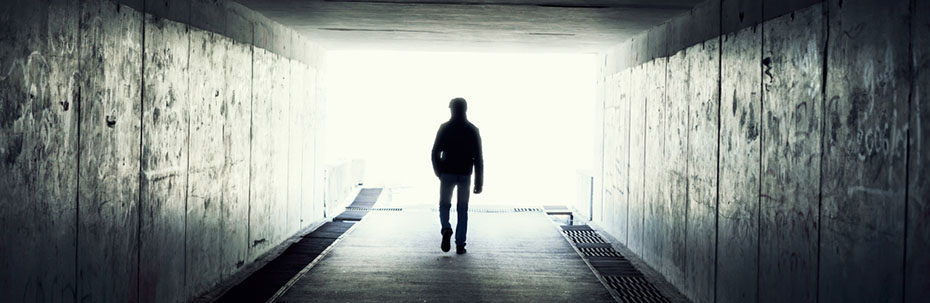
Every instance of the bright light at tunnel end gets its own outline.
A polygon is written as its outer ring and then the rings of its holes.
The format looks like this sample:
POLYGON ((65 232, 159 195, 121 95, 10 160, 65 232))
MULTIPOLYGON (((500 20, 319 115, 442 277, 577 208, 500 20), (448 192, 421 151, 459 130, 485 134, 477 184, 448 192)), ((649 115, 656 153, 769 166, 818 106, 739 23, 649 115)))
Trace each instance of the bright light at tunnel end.
POLYGON ((485 193, 472 196, 471 204, 522 205, 553 203, 569 205, 576 198, 578 170, 592 172, 595 144, 595 54, 441 53, 388 51, 332 51, 327 54, 326 111, 326 163, 352 159, 365 159, 365 185, 407 189, 414 194, 407 196, 411 203, 434 203, 438 194, 438 181, 433 174, 429 155, 438 126, 449 119, 448 102, 456 96, 468 100, 468 119, 480 129, 485 157, 485 193))

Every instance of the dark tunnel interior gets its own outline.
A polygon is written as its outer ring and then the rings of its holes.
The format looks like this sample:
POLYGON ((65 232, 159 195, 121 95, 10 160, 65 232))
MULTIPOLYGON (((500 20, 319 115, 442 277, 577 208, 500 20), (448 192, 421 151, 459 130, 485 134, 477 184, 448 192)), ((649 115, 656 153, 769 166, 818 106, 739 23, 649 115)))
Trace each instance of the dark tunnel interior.
MULTIPOLYGON (((883 302, 926 302, 930 296, 930 75, 930 0, 193 0, 5 0, 0 3, 0 302, 249 302, 356 301, 883 302), (422 172, 431 181, 423 206, 403 205, 405 190, 367 183, 364 160, 329 161, 327 142, 356 140, 336 136, 334 125, 352 124, 371 129, 391 127, 365 121, 329 121, 328 84, 336 72, 328 56, 341 51, 591 55, 591 102, 566 100, 558 106, 587 112, 593 120, 570 126, 591 130, 593 163, 563 186, 515 186, 519 173, 496 179, 508 164, 487 153, 486 194, 532 192, 540 197, 562 189, 575 196, 555 205, 478 205, 436 204, 454 182, 459 197, 481 197, 481 143, 491 128, 473 128, 461 119, 439 132, 455 133, 433 141, 436 170, 422 172), (454 224, 468 219, 468 254, 464 254, 465 232, 454 224), (442 237, 464 249, 438 249, 442 237), (438 219, 452 211, 450 228, 438 219)), ((533 149, 534 156, 552 158, 517 172, 543 179, 566 160, 555 150, 533 149)), ((517 138, 499 137, 488 150, 521 150, 517 138)), ((519 117, 505 117, 505 126, 539 132, 519 117)), ((434 103, 444 116, 455 91, 434 103)), ((430 151, 416 150, 429 168, 430 151)), ((417 121, 416 112, 395 119, 417 121)))

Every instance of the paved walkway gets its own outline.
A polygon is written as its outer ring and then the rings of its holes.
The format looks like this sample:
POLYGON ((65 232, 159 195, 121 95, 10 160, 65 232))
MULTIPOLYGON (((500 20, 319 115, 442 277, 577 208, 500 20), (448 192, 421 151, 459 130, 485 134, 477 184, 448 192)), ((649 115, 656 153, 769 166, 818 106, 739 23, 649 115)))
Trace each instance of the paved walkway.
POLYGON ((506 213, 470 212, 467 254, 456 256, 454 245, 450 252, 442 252, 439 248, 441 237, 439 233, 438 212, 420 209, 402 211, 372 211, 313 267, 286 292, 276 302, 351 302, 368 301, 391 302, 446 302, 451 301, 474 302, 614 302, 609 293, 561 234, 559 229, 542 212, 506 213))

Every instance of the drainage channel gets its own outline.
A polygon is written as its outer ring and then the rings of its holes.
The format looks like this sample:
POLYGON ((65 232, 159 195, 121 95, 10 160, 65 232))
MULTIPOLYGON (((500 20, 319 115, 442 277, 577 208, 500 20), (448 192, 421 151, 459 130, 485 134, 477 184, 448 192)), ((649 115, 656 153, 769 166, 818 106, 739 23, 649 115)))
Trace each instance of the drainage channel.
POLYGON ((594 230, 587 225, 561 225, 562 232, 568 241, 573 245, 584 260, 592 269, 605 286, 610 290, 618 302, 672 303, 670 299, 661 293, 659 289, 640 272, 630 261, 617 251, 594 230))
MULTIPOLYGON (((468 210, 469 213, 508 213, 531 212, 540 212, 543 210, 541 208, 527 207, 469 207, 468 210)), ((450 208, 450 213, 458 212, 454 206, 450 208)), ((438 212, 439 208, 435 207, 430 209, 433 212, 438 212)))
POLYGON ((330 248, 355 226, 356 222, 361 220, 368 212, 381 209, 372 208, 381 192, 380 187, 371 189, 362 189, 351 205, 347 207, 343 213, 309 233, 302 236, 300 240, 288 247, 284 252, 222 295, 216 302, 270 302, 280 295, 305 273, 328 252, 330 248))

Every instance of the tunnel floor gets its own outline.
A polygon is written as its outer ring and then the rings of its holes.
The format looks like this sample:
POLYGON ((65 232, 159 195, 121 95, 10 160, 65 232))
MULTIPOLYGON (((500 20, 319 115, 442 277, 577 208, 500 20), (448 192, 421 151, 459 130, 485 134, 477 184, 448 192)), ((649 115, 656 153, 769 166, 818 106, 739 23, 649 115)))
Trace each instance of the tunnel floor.
POLYGON ((613 302, 613 298, 552 222, 542 212, 492 213, 470 212, 466 254, 456 255, 454 249, 443 253, 439 248, 441 237, 439 231, 438 212, 427 209, 413 210, 371 212, 347 234, 322 258, 278 298, 276 302, 445 301, 613 302))

